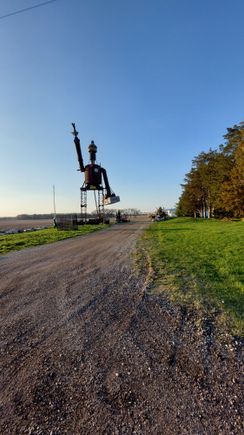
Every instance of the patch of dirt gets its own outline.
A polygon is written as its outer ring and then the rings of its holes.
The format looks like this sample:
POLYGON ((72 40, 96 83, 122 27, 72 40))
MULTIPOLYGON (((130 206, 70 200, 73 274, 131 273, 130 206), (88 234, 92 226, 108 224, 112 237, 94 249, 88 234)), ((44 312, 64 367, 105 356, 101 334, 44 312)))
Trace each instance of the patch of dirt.
POLYGON ((1 334, 1 380, 0 433, 5 434, 146 434, 241 434, 241 342, 228 335, 220 342, 215 334, 214 319, 199 319, 197 313, 184 306, 173 305, 161 295, 147 295, 148 265, 139 277, 132 267, 130 257, 138 236, 148 222, 138 221, 112 227, 100 232, 2 256, 0 262, 0 291, 2 311, 1 334))
POLYGON ((0 219, 0 232, 9 230, 13 229, 18 230, 22 230, 32 228, 36 228, 41 227, 39 228, 48 227, 52 227, 53 225, 53 221, 49 219, 41 219, 37 220, 33 219, 28 220, 12 219, 0 219))

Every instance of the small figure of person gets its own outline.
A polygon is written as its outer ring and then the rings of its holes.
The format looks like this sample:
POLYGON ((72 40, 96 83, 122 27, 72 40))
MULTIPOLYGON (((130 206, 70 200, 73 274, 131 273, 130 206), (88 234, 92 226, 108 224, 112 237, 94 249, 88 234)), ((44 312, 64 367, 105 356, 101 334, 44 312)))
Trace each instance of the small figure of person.
POLYGON ((53 227, 56 228, 57 228, 57 222, 56 217, 53 217, 53 227))
POLYGON ((116 221, 117 223, 121 222, 121 213, 119 209, 116 215, 116 221))

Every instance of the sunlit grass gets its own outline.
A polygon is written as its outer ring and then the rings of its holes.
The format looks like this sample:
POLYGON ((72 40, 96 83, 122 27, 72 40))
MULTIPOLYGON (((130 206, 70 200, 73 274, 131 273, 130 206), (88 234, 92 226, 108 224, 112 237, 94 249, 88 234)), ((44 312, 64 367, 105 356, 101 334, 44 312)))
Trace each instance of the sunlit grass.
POLYGON ((217 308, 226 313, 233 323, 236 330, 240 332, 244 324, 243 318, 244 268, 244 222, 227 222, 212 220, 196 220, 188 218, 180 218, 152 224, 143 236, 143 244, 149 256, 152 267, 155 273, 155 291, 166 292, 172 299, 188 303, 193 303, 197 306, 203 306, 208 309, 217 308))
POLYGON ((19 250, 30 247, 41 245, 79 236, 87 234, 107 227, 107 225, 101 224, 97 225, 87 225, 79 226, 79 229, 75 231, 62 231, 52 228, 30 232, 20 233, 16 234, 2 235, 0 237, 0 254, 5 254, 11 251, 19 250))

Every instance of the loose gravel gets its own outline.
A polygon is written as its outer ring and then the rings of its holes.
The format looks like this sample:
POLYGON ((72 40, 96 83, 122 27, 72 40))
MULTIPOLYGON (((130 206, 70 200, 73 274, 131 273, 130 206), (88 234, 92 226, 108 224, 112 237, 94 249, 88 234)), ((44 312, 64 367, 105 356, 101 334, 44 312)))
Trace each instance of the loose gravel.
POLYGON ((216 334, 214 319, 200 318, 198 313, 187 307, 172 304, 163 296, 153 296, 147 293, 148 272, 146 263, 144 273, 139 275, 132 267, 131 254, 138 236, 148 222, 139 221, 112 227, 104 231, 10 254, 0 257, 1 336, 1 377, 0 434, 45 434, 49 435, 68 434, 149 434, 243 434, 241 407, 242 393, 240 375, 242 366, 240 340, 227 334, 220 340, 216 334))

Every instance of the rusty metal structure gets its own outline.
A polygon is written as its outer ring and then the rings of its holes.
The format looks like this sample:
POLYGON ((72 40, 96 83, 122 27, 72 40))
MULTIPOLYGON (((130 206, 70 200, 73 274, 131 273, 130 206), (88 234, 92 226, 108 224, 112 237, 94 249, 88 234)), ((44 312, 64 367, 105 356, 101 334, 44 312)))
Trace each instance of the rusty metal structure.
POLYGON ((80 144, 80 140, 78 136, 78 131, 76 130, 75 123, 72 123, 74 139, 79 165, 79 171, 84 173, 84 183, 80 189, 81 195, 81 219, 84 223, 87 222, 87 191, 94 191, 94 196, 98 217, 102 222, 104 218, 104 206, 116 203, 120 201, 120 197, 115 194, 112 190, 109 183, 107 173, 105 169, 96 163, 96 159, 97 147, 93 140, 88 147, 88 151, 90 155, 90 164, 84 165, 80 144))

